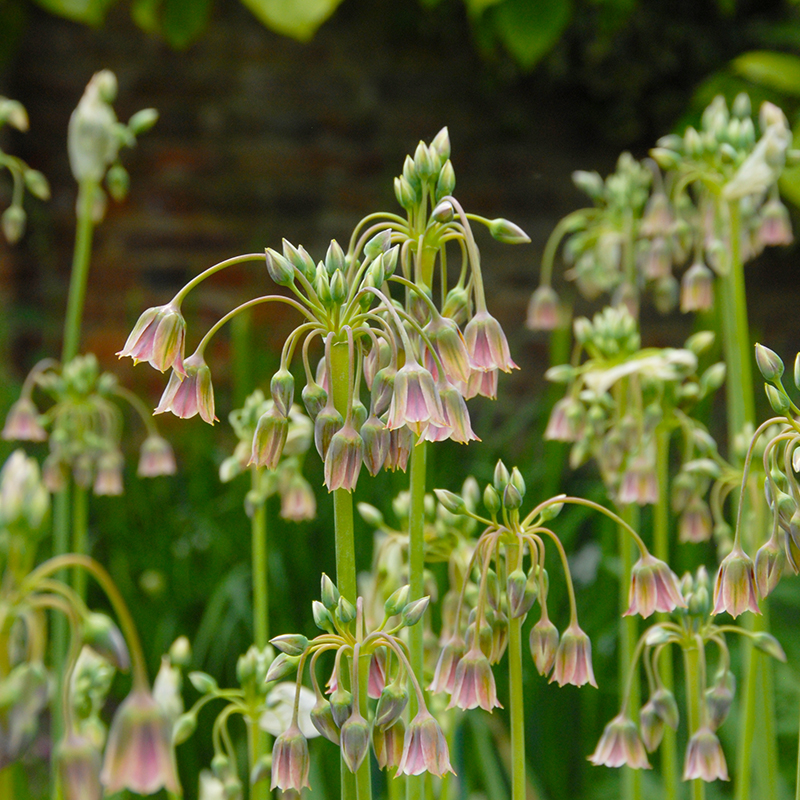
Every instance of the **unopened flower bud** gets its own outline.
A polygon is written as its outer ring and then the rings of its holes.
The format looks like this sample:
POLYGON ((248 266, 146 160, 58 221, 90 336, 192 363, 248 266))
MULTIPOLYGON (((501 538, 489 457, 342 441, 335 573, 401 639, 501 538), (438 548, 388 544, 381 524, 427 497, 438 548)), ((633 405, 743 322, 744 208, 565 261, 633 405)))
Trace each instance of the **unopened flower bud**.
POLYGON ((320 629, 329 633, 335 633, 335 625, 330 611, 321 603, 316 600, 312 602, 312 612, 315 625, 320 629))
POLYGON ((339 620, 341 624, 346 625, 356 619, 356 608, 348 599, 342 596, 340 597, 335 611, 337 619, 339 620))
POLYGON ((61 794, 65 800, 101 800, 104 791, 99 779, 101 759, 98 749, 88 738, 71 730, 58 745, 56 751, 56 760, 60 781, 61 794))
POLYGON ((394 189, 396 198, 400 206, 406 210, 412 209, 416 202, 416 193, 413 187, 404 175, 394 179, 394 189))
POLYGON ((439 489, 435 489, 434 493, 438 500, 445 509, 451 513, 457 515, 465 513, 467 509, 465 501, 461 496, 447 490, 439 489))
POLYGON ((303 654, 308 647, 309 641, 303 634, 283 634, 270 640, 271 644, 282 653, 291 656, 299 656, 303 654))
POLYGON ((429 596, 424 597, 412 602, 405 606, 402 612, 402 620, 404 625, 408 627, 415 625, 421 620, 429 604, 430 600, 429 596))
POLYGON ((391 230, 387 228, 379 232, 369 239, 365 245, 363 251, 366 258, 373 260, 377 258, 391 247, 391 230))
POLYGON ((330 278, 330 292, 331 302, 335 304, 339 304, 343 303, 347 296, 347 285, 342 271, 337 269, 330 278))
POLYGON ((518 509, 522 506, 523 498, 519 491, 513 484, 509 483, 505 488, 503 492, 503 507, 510 510, 518 509))
POLYGON ((489 229, 492 236, 499 241, 508 244, 521 244, 530 242, 530 237, 517 225, 505 219, 500 218, 490 221, 489 229))
POLYGON ((437 222, 442 223, 450 222, 453 218, 454 214, 454 210, 452 204, 447 200, 441 200, 431 212, 431 218, 437 222))
POLYGON ((336 690, 330 694, 330 703, 333 719, 337 727, 341 729, 344 724, 350 717, 352 713, 353 699, 352 694, 348 691, 338 681, 336 690))
POLYGON ((315 446, 321 458, 326 461, 327 454, 330 444, 335 434, 342 428, 344 421, 341 415, 330 402, 317 414, 314 425, 315 446))
POLYGON ((279 371, 274 374, 271 380, 270 387, 272 398, 275 405, 282 415, 288 417, 294 398, 294 376, 283 366, 279 371))
POLYGON ((325 268, 329 276, 333 276, 337 270, 343 273, 346 269, 345 256, 341 247, 334 238, 330 244, 326 253, 325 260, 325 268))
POLYGON ((396 768, 401 764, 404 747, 405 727, 401 718, 392 725, 384 728, 377 724, 373 725, 372 739, 373 747, 378 765, 380 769, 396 768))
POLYGON ((277 403, 259 418, 253 437, 252 449, 249 463, 272 470, 277 468, 288 436, 289 422, 288 417, 281 413, 277 403))
POLYGON ((315 421, 318 414, 325 407, 328 398, 327 393, 324 388, 312 380, 304 386, 301 395, 307 412, 312 421, 315 421))
POLYGON ((321 601, 325 608, 332 612, 336 608, 341 596, 339 591, 335 584, 326 573, 322 573, 321 580, 321 601))
POLYGON ((341 727, 340 742, 342 757, 349 770, 354 773, 359 769, 369 751, 370 737, 370 726, 360 713, 354 712, 344 723, 341 727))
POLYGON ((423 179, 431 177, 435 170, 438 169, 438 156, 433 156, 424 142, 420 141, 414 153, 414 167, 417 174, 423 179))
POLYGON ((82 626, 84 642, 92 647, 97 653, 110 662, 119 670, 126 672, 130 666, 130 657, 125 640, 116 624, 106 615, 98 612, 90 612, 84 617, 82 626))
POLYGON ((776 659, 782 662, 786 663, 786 655, 780 644, 775 637, 768 633, 763 632, 757 632, 751 635, 751 640, 756 648, 776 659))
POLYGON ((730 670, 726 670, 716 675, 713 685, 706 690, 705 695, 706 706, 708 711, 708 722, 712 730, 716 730, 726 719, 732 704, 735 692, 736 682, 735 677, 730 670))
POLYGON ((528 328, 535 331, 549 331, 558 328, 561 316, 560 302, 557 294, 549 284, 542 284, 532 294, 528 305, 526 323, 528 328))
POLYGON ((335 744, 339 746, 339 730, 334 720, 330 703, 321 696, 317 700, 315 705, 310 712, 310 718, 312 723, 318 732, 324 737, 335 744))
POLYGON ((778 584, 786 561, 786 555, 784 549, 776 539, 771 538, 757 550, 754 564, 757 589, 760 598, 766 598, 778 584))
POLYGON ((299 792, 305 787, 309 786, 308 777, 310 762, 307 741, 296 724, 292 724, 289 729, 282 734, 276 739, 272 752, 272 770, 271 789, 292 790, 299 792))
POLYGON ((393 616, 400 613, 406 607, 410 590, 410 586, 406 584, 393 592, 385 602, 384 609, 387 616, 393 616))
POLYGON ((376 727, 386 728, 392 726, 401 716, 409 700, 409 693, 407 687, 402 683, 395 681, 386 685, 380 695, 375 712, 374 723, 376 727))
POLYGON ((197 726, 197 720, 196 715, 189 712, 185 712, 179 716, 173 724, 172 735, 172 742, 174 746, 180 745, 189 739, 195 731, 197 726))
POLYGON ((762 375, 766 381, 772 382, 778 380, 783 375, 784 369, 784 364, 777 354, 769 348, 757 343, 755 346, 756 363, 762 375))
POLYGON ((497 514, 501 507, 501 503, 500 496, 495 488, 489 483, 483 493, 483 503, 489 513, 493 515, 497 514))
POLYGON ((296 671, 300 661, 301 656, 291 656, 281 653, 272 661, 265 677, 265 683, 269 683, 280 680, 290 675, 296 671))

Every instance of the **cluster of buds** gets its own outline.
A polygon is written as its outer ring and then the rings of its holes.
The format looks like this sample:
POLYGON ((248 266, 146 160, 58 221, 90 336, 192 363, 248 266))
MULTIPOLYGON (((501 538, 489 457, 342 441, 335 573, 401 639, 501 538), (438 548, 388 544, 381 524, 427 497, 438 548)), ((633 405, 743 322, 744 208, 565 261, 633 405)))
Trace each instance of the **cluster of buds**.
POLYGON ((479 706, 489 711, 498 704, 491 664, 500 661, 507 645, 508 619, 524 619, 538 601, 541 616, 530 632, 530 651, 538 672, 561 685, 596 685, 591 660, 591 640, 578 624, 574 589, 566 555, 559 537, 545 524, 556 517, 565 503, 586 505, 614 518, 633 538, 641 555, 633 569, 628 613, 647 617, 656 611, 670 611, 683 604, 677 580, 668 565, 652 556, 637 533, 608 510, 590 501, 561 495, 539 504, 523 518, 520 511, 525 495, 525 483, 517 467, 510 471, 498 461, 492 482, 484 489, 483 502, 491 518, 484 518, 469 509, 463 497, 444 490, 435 490, 440 501, 451 513, 468 515, 487 527, 478 539, 467 572, 477 571, 477 592, 469 592, 472 582, 464 581, 446 643, 442 648, 430 690, 450 693, 450 707, 469 709, 479 706), (545 563, 545 539, 555 544, 563 568, 570 605, 570 622, 561 635, 551 620, 547 605, 549 578, 545 563))
POLYGON ((296 403, 291 406, 288 413, 289 423, 281 456, 275 467, 266 469, 250 463, 255 434, 258 429, 259 420, 271 417, 274 409, 274 401, 266 399, 262 390, 256 390, 246 398, 243 408, 235 410, 228 417, 238 441, 233 454, 224 460, 220 467, 220 478, 224 483, 247 471, 252 473, 252 487, 245 497, 245 505, 248 515, 252 516, 255 509, 263 505, 270 496, 278 493, 281 503, 280 515, 285 519, 297 522, 313 519, 316 515, 316 500, 312 488, 302 474, 303 459, 310 446, 313 435, 313 424, 296 403))
POLYGON ((369 632, 365 623, 362 598, 354 605, 341 595, 331 580, 323 573, 321 599, 313 604, 314 621, 323 633, 310 640, 299 634, 278 636, 270 641, 281 653, 272 664, 266 676, 268 682, 282 678, 297 670, 294 711, 288 727, 275 741, 272 756, 272 788, 297 792, 308 786, 309 760, 306 738, 298 724, 301 683, 307 662, 316 701, 310 713, 311 722, 320 734, 340 747, 344 763, 351 772, 356 772, 368 756, 371 743, 379 768, 393 771, 395 775, 416 775, 426 772, 439 777, 452 770, 444 734, 426 706, 424 694, 412 670, 400 632, 405 628, 419 623, 428 605, 429 597, 409 602, 409 586, 403 586, 386 599, 382 623, 369 632), (321 689, 316 665, 324 653, 334 654, 333 671, 327 685, 327 698, 321 689), (406 722, 403 714, 409 705, 410 691, 416 696, 416 713, 406 722))
POLYGON ((735 203, 741 218, 741 242, 736 244, 743 262, 757 256, 765 246, 788 244, 793 240, 788 212, 778 196, 778 180, 785 164, 796 160, 800 153, 789 149, 793 136, 782 110, 765 101, 759 112, 760 138, 753 122, 749 97, 740 93, 729 110, 723 97, 717 96, 703 113, 700 131, 690 126, 682 136, 671 134, 660 139, 649 158, 640 163, 624 152, 614 173, 604 180, 595 172, 575 172, 572 180, 591 197, 595 206, 570 213, 554 230, 543 257, 540 285, 529 304, 528 326, 535 330, 550 330, 560 324, 559 300, 551 285, 554 258, 561 240, 568 235, 563 251, 565 263, 572 265, 565 277, 575 280, 581 293, 591 299, 605 292, 612 294, 614 305, 626 304, 637 317, 641 288, 652 284, 656 308, 666 314, 679 303, 683 312, 708 310, 713 305, 714 277, 728 272, 730 214, 723 211, 723 204, 735 203), (679 285, 672 268, 687 265, 679 285))
MULTIPOLYGON (((154 108, 143 109, 133 115, 127 124, 119 122, 112 106, 117 94, 117 79, 112 71, 102 70, 93 75, 70 119, 68 130, 68 153, 71 170, 82 191, 91 191, 92 220, 96 225, 104 218, 107 201, 106 194, 100 186, 104 180, 108 193, 116 202, 122 201, 127 195, 129 187, 129 176, 119 159, 120 147, 135 147, 137 137, 151 128, 159 117, 154 108)), ((79 194, 78 205, 82 201, 79 194)))
POLYGON ((303 247, 284 241, 281 253, 268 248, 265 255, 250 254, 231 258, 206 270, 183 287, 167 305, 145 311, 119 354, 173 371, 156 412, 171 411, 184 419, 198 414, 210 424, 215 420, 211 374, 204 357, 206 347, 219 328, 242 310, 267 302, 286 303, 300 313, 304 321, 285 339, 279 369, 269 383, 274 406, 259 419, 253 438, 250 463, 274 469, 285 446, 295 386, 291 363, 300 345, 305 381, 301 396, 314 425, 314 444, 325 465, 325 483, 329 490, 354 490, 363 465, 373 476, 382 469, 405 469, 412 445, 418 440, 436 441, 449 438, 462 443, 475 439, 465 401, 478 394, 495 397, 499 372, 515 369, 503 329, 487 310, 479 254, 470 222, 485 224, 496 239, 510 244, 529 241, 520 228, 502 219, 490 220, 466 213, 452 194, 455 183, 447 131, 443 129, 428 146, 421 142, 395 182, 396 195, 407 216, 381 212, 367 216, 354 230, 346 251, 334 240, 317 264, 303 247), (208 330, 191 356, 184 357, 185 326, 180 307, 188 292, 211 275, 234 264, 257 260, 265 264, 270 277, 285 293, 254 298, 233 309, 208 330), (446 244, 453 242, 460 246, 461 264, 454 285, 447 269, 446 244), (324 353, 312 369, 310 347, 317 338, 324 353), (402 293, 402 301, 391 297, 392 285, 402 293), (441 294, 440 306, 434 301, 434 286, 441 294))
MULTIPOLYGON (((717 477, 725 466, 708 431, 686 413, 698 402, 719 388, 725 377, 725 365, 717 362, 698 374, 698 358, 712 346, 714 335, 706 331, 692 335, 683 348, 641 348, 637 323, 625 306, 607 307, 591 320, 581 317, 573 322, 576 342, 572 363, 551 368, 545 375, 549 380, 566 384, 565 396, 554 405, 544 438, 572 443, 570 462, 573 469, 594 457, 610 495, 619 505, 656 503, 659 491, 656 464, 656 434, 658 429, 679 430, 684 440, 681 487, 686 491, 678 498, 679 510, 709 514, 703 497, 709 486, 709 477, 717 477)), ((709 538, 700 531, 692 531, 691 539, 709 538)))
POLYGON ((650 768, 647 756, 659 747, 666 726, 678 729, 679 713, 675 697, 665 685, 660 672, 662 652, 670 645, 677 645, 683 653, 686 667, 686 705, 690 729, 683 770, 683 780, 728 780, 726 760, 716 732, 725 720, 733 702, 736 683, 726 639, 727 632, 749 637, 756 648, 784 662, 787 658, 776 639, 766 632, 756 632, 734 625, 719 625, 714 622, 709 577, 702 566, 694 577, 687 572, 680 581, 681 603, 677 604, 671 619, 649 626, 636 645, 620 713, 608 723, 594 752, 589 758, 592 763, 612 767, 628 766, 635 769, 650 768), (639 668, 640 659, 646 674, 650 697, 638 711, 638 727, 629 708, 634 675, 639 668), (719 651, 713 677, 708 679, 706 650, 709 645, 719 651))
MULTIPOLYGON (((289 725, 295 705, 295 684, 291 682, 267 682, 267 676, 275 657, 275 651, 269 646, 262 649, 252 646, 237 660, 236 673, 239 686, 233 689, 221 688, 210 674, 199 671, 189 672, 188 679, 200 695, 191 708, 175 717, 173 728, 173 743, 178 745, 186 741, 196 731, 198 714, 209 703, 220 699, 224 703, 213 726, 213 740, 214 752, 209 769, 200 772, 198 797, 202 800, 219 797, 240 800, 243 788, 239 775, 237 753, 228 730, 229 719, 240 715, 251 728, 264 730, 273 735, 278 735, 289 725)), ((314 694, 302 686, 298 703, 298 725, 305 738, 312 738, 319 735, 311 723, 310 713, 314 703, 314 694)), ((263 754, 252 766, 248 782, 251 788, 270 777, 271 757, 263 754)))
POLYGON ((2 433, 3 439, 36 442, 48 441, 50 451, 43 465, 43 478, 49 491, 56 492, 61 489, 70 473, 79 487, 92 488, 95 495, 118 495, 123 492, 122 415, 115 401, 125 401, 139 414, 149 433, 141 448, 138 470, 139 476, 146 477, 173 474, 176 468, 172 447, 159 433, 150 415, 137 396, 119 385, 112 373, 101 373, 95 355, 77 356, 63 366, 51 359, 45 359, 35 366, 25 379, 20 397, 9 410, 2 433), (45 412, 40 412, 33 399, 33 391, 38 388, 52 402, 45 412))
MULTIPOLYGON (((46 178, 41 172, 31 168, 19 158, 5 153, 0 148, 0 166, 8 170, 12 179, 12 191, 11 204, 0 217, 0 227, 7 241, 11 244, 15 243, 24 235, 27 219, 23 205, 24 194, 26 189, 36 198, 45 201, 50 199, 50 188, 46 178)), ((27 132, 29 125, 29 120, 26 110, 18 101, 0 96, 0 128, 7 124, 21 132, 27 132)))
POLYGON ((164 786, 175 792, 180 791, 166 714, 150 692, 140 645, 129 614, 107 572, 87 556, 66 555, 53 558, 34 568, 35 551, 49 506, 49 495, 41 481, 37 462, 16 450, 0 471, 0 551, 0 607, 5 621, 0 646, 6 655, 0 668, 0 769, 24 756, 36 735, 39 717, 49 698, 52 680, 45 664, 48 642, 47 610, 65 615, 70 627, 70 642, 62 696, 64 736, 57 746, 57 763, 66 800, 100 800, 104 787, 110 794, 123 788, 148 794, 164 786), (94 575, 112 602, 125 635, 109 616, 88 609, 78 594, 53 575, 68 567, 78 567, 94 575), (100 715, 115 670, 126 671, 133 667, 134 689, 118 710, 108 734, 100 715))

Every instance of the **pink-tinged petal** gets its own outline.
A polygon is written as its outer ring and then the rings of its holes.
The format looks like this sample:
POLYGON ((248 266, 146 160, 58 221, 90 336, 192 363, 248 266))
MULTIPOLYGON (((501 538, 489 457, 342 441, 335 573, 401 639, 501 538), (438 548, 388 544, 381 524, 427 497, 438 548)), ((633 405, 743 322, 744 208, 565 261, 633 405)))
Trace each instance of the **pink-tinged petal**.
POLYGON ((644 746, 639 736, 635 723, 621 713, 607 724, 593 754, 587 759, 595 765, 603 765, 614 768, 623 766, 627 766, 635 769, 651 769, 644 746))
POLYGON ((714 590, 714 605, 713 614, 718 614, 726 611, 734 617, 748 610, 757 614, 761 613, 758 606, 757 597, 755 571, 753 561, 738 545, 722 562, 717 573, 714 590))
POLYGON ((467 324, 464 335, 470 357, 476 369, 487 371, 498 369, 507 372, 518 368, 511 358, 507 340, 501 326, 486 310, 477 312, 467 324))

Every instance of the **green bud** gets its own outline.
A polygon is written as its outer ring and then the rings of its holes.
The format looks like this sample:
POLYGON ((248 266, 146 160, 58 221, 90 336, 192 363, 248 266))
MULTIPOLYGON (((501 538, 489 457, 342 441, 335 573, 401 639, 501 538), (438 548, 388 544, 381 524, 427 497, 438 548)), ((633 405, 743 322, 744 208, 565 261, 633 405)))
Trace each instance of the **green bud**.
POLYGON ((382 691, 375 710, 374 724, 381 728, 391 727, 401 716, 409 700, 409 692, 405 685, 394 682, 386 685, 382 691))
POLYGON ((333 274, 330 281, 330 292, 332 304, 340 304, 347 298, 347 285, 342 271, 337 269, 333 274))
POLYGON ((130 183, 130 178, 126 169, 119 163, 115 163, 109 169, 105 176, 105 180, 110 196, 117 202, 123 202, 128 195, 130 183))
POLYGON ((0 226, 6 239, 10 244, 14 244, 20 240, 24 233, 26 224, 26 214, 22 207, 17 205, 12 205, 5 210, 0 218, 0 226))
POLYGON ((315 292, 324 306, 329 308, 332 304, 330 286, 328 276, 324 266, 320 263, 317 267, 316 271, 316 275, 312 284, 315 292))
POLYGON ((315 624, 319 629, 329 633, 335 633, 336 631, 332 615, 328 609, 320 602, 316 600, 312 602, 312 613, 315 624))
POLYGON ((236 669, 236 677, 241 686, 253 680, 256 674, 257 660, 257 653, 255 647, 250 647, 245 654, 241 655, 237 660, 236 669))
POLYGON ((192 656, 191 645, 188 637, 182 635, 177 638, 170 647, 169 652, 170 662, 174 665, 184 667, 188 667, 191 661, 192 656))
POLYGON ((300 656, 305 652, 309 645, 309 641, 303 634, 284 634, 273 638, 269 641, 275 648, 289 656, 300 656))
POLYGON ((272 661, 265 677, 265 683, 277 681, 287 677, 296 671, 300 662, 301 656, 291 656, 281 653, 272 661))
POLYGON ((394 245, 384 253, 383 260, 383 267, 384 279, 387 279, 393 275, 395 271, 398 259, 399 251, 399 245, 394 245))
POLYGON ((724 383, 726 376, 726 366, 724 362, 719 362, 712 365, 707 369, 703 373, 700 380, 701 390, 704 396, 710 393, 717 391, 724 383))
POLYGON ((187 711, 179 716, 173 725, 172 734, 172 743, 176 746, 181 744, 189 739, 195 731, 197 726, 197 719, 195 715, 187 711))
POLYGON ((509 481, 510 477, 509 471, 502 461, 503 460, 498 460, 495 467, 493 475, 493 486, 498 492, 502 492, 505 488, 509 481))
POLYGON ((777 639, 767 632, 756 632, 751 637, 753 643, 756 648, 778 660, 785 663, 787 659, 784 651, 777 639))
POLYGON ((765 384, 765 391, 769 402, 773 410, 778 414, 785 414, 791 409, 791 402, 785 392, 770 384, 765 384))
POLYGON ((230 772, 231 768, 230 761, 226 755, 222 753, 216 753, 212 759, 210 765, 213 773, 220 781, 226 778, 230 772))
POLYGON ((43 174, 37 170, 31 169, 27 169, 24 174, 25 185, 32 195, 41 200, 45 201, 50 199, 51 193, 49 183, 43 174))
POLYGON ((339 599, 335 613, 340 623, 346 625, 356 619, 356 608, 348 599, 342 596, 339 599))
POLYGON ((158 110, 151 108, 145 108, 132 115, 128 122, 128 127, 130 131, 134 136, 138 136, 150 130, 156 123, 159 117, 158 110))
POLYGON ((399 613, 404 609, 408 602, 408 598, 410 590, 409 585, 404 585, 391 594, 389 598, 385 602, 384 609, 387 616, 393 616, 399 613))
POLYGON ((575 369, 570 365, 565 364, 552 367, 547 370, 544 375, 545 379, 554 383, 565 384, 570 382, 575 375, 575 369))
POLYGON ((324 408, 327 402, 327 393, 324 388, 315 382, 306 383, 301 393, 302 399, 307 412, 312 421, 315 420, 320 411, 324 408))
POLYGON ((503 506, 507 509, 512 510, 519 509, 523 503, 523 498, 518 489, 510 482, 505 488, 503 492, 503 506))
POLYGON ((272 759, 271 754, 264 754, 257 759, 250 772, 250 787, 254 786, 258 783, 269 778, 271 774, 272 759))
POLYGON ((7 123, 21 132, 26 132, 29 127, 29 119, 26 111, 23 105, 18 101, 7 98, 0 98, 0 126, 7 123))
POLYGON ((330 696, 330 705, 333 718, 336 727, 341 728, 350 716, 352 712, 352 707, 353 701, 352 694, 343 687, 340 676, 337 676, 337 688, 330 696))
POLYGON ((794 368, 794 379, 795 387, 800 391, 800 353, 798 353, 795 359, 794 368))
POLYGON ((550 503, 541 510, 540 515, 541 520, 544 522, 550 521, 558 516, 563 508, 564 504, 562 503, 550 503))
POLYGON ((685 348, 691 351, 697 356, 699 356, 706 352, 714 343, 715 335, 713 331, 700 331, 690 336, 685 343, 685 348))
POLYGON ((447 490, 439 489, 435 489, 434 493, 441 505, 448 511, 453 514, 459 515, 465 513, 467 509, 466 503, 461 496, 447 490))
POLYGON ((405 175, 394 179, 394 187, 396 199, 401 207, 408 211, 412 209, 416 202, 416 194, 414 189, 405 176, 405 175))
POLYGON ((340 592, 332 580, 324 573, 322 573, 321 580, 321 600, 323 605, 327 610, 332 612, 337 607, 340 597, 340 592))
POLYGON ((451 151, 448 128, 445 125, 437 134, 431 142, 430 146, 430 150, 438 155, 443 162, 449 159, 451 151))
POLYGON ((280 254, 268 247, 265 251, 266 264, 268 272, 272 280, 278 285, 288 287, 294 284, 295 276, 295 269, 290 261, 280 254))
POLYGON ((365 245, 363 251, 366 258, 373 260, 389 249, 391 245, 391 229, 387 228, 374 235, 365 245))
POLYGON ((670 149, 659 147, 650 149, 650 155, 660 168, 666 171, 675 169, 680 164, 680 158, 679 154, 670 149))
POLYGON ((506 595, 508 600, 509 616, 513 619, 521 617, 530 609, 522 610, 524 606, 526 589, 528 582, 528 577, 523 570, 519 569, 510 572, 506 581, 506 595))
POLYGON ((595 171, 576 170, 572 174, 572 180, 575 186, 580 190, 584 192, 594 201, 600 200, 603 196, 605 191, 605 186, 602 177, 595 171))
POLYGON ((501 505, 500 496, 495 488, 490 484, 486 486, 483 495, 483 502, 485 507, 490 514, 495 515, 499 512, 501 505))
POLYGON ((778 355, 770 349, 758 343, 755 346, 755 352, 756 362, 759 370, 766 381, 773 382, 780 379, 784 372, 784 364, 778 355))
POLYGON ((435 221, 441 223, 446 223, 451 221, 454 216, 454 210, 452 205, 447 199, 439 202, 431 212, 431 218, 435 221))
POLYGON ((128 649, 125 640, 116 624, 107 615, 97 612, 89 612, 83 620, 83 636, 84 642, 93 648, 96 652, 109 661, 118 669, 126 672, 130 666, 130 659, 128 649))
POLYGON ((454 170, 451 162, 448 158, 444 163, 440 171, 435 192, 435 201, 438 202, 443 198, 452 195, 456 184, 456 180, 454 170))
POLYGON ((414 165, 416 173, 424 180, 431 177, 438 165, 434 161, 438 161, 438 157, 434 159, 424 142, 420 141, 414 153, 414 165))
POLYGON ((508 244, 515 244, 530 243, 530 237, 518 226, 505 219, 500 218, 490 221, 489 229, 492 236, 499 241, 508 244))
POLYGON ((383 527, 385 523, 384 517, 378 509, 371 505, 360 501, 357 505, 357 510, 364 521, 370 526, 378 529, 383 527))
POLYGON ((217 681, 210 675, 201 671, 193 671, 188 674, 188 678, 196 690, 201 694, 208 694, 216 692, 218 689, 217 681))
POLYGON ((330 244, 326 253, 325 260, 325 268, 329 276, 333 276, 337 270, 344 272, 346 268, 345 256, 341 247, 334 238, 330 244))
POLYGON ((404 625, 408 627, 415 625, 421 620, 429 604, 430 600, 430 596, 425 596, 405 606, 402 612, 402 620, 404 625))
POLYGON ((512 468, 510 479, 510 483, 515 487, 522 497, 524 497, 526 490, 526 484, 519 470, 516 466, 512 468))

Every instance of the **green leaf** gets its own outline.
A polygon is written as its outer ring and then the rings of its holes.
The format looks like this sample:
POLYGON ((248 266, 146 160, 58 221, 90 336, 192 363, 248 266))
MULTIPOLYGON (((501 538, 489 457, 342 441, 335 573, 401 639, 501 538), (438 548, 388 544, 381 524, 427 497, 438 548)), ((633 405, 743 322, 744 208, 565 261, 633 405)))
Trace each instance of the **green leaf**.
POLYGON ((164 0, 162 15, 162 31, 169 44, 178 49, 188 46, 204 29, 209 19, 211 8, 211 0, 164 0))
POLYGON ((505 0, 494 9, 495 29, 509 52, 523 69, 531 70, 551 48, 555 45, 571 19, 572 9, 572 0, 505 0))
POLYGON ((94 26, 98 26, 102 24, 108 11, 116 0, 35 0, 41 7, 54 14, 75 21, 94 26))
POLYGON ((309 40, 324 21, 329 18, 342 0, 242 0, 243 4, 268 28, 302 42, 309 40))
POLYGON ((732 69, 738 74, 755 83, 763 85, 785 94, 800 96, 800 58, 796 56, 785 53, 770 51, 754 51, 741 55, 732 62, 732 69))

